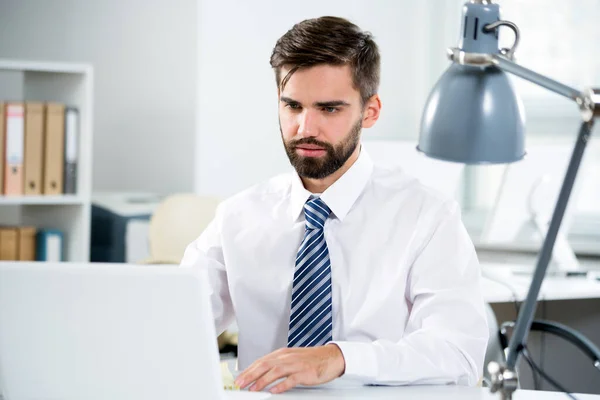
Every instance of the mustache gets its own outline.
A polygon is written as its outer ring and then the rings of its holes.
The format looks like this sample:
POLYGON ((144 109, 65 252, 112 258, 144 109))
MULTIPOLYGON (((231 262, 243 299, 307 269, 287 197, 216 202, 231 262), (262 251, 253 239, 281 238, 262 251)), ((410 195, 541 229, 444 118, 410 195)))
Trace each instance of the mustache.
POLYGON ((333 150, 333 146, 331 144, 319 141, 313 138, 304 138, 293 141, 289 141, 289 147, 291 148, 295 148, 301 145, 305 145, 308 144, 318 146, 328 150, 333 150))

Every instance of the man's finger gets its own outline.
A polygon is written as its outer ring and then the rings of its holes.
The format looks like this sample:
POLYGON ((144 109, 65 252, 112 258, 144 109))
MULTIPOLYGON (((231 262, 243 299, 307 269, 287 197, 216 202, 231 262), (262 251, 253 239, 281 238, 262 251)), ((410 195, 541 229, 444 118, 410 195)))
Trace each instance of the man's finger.
POLYGON ((282 348, 280 348, 270 354, 270 355, 277 356, 287 355, 294 352, 294 351, 298 349, 284 347, 282 348))
POLYGON ((252 364, 241 374, 236 378, 235 383, 238 387, 243 388, 247 387, 251 383, 253 382, 269 370, 272 366, 272 361, 269 356, 265 356, 252 364))
POLYGON ((289 376, 285 380, 274 386, 269 391, 274 394, 282 393, 291 389, 297 385, 301 383, 302 373, 296 373, 289 376))
POLYGON ((244 388, 264 374, 273 364, 277 360, 284 358, 286 359, 291 357, 296 354, 298 349, 282 348, 265 356, 264 356, 253 363, 248 367, 236 378, 235 383, 239 388, 244 388))
POLYGON ((302 363, 296 362, 281 362, 273 365, 265 374, 258 378, 254 384, 250 389, 252 391, 259 391, 263 389, 279 379, 289 376, 293 374, 301 371, 303 367, 302 363))

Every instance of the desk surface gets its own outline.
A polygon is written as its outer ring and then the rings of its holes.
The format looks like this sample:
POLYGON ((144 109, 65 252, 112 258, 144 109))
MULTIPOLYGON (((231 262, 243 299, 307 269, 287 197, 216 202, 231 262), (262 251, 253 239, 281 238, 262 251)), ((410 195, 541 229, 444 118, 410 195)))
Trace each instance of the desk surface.
MULTIPOLYGON (((528 292, 532 277, 531 275, 514 274, 513 269, 523 270, 529 266, 533 270, 536 261, 535 257, 523 257, 511 259, 505 255, 501 261, 496 257, 482 256, 480 262, 483 276, 482 283, 485 299, 489 303, 520 301, 524 300, 528 292)), ((570 277, 546 276, 540 291, 539 300, 546 300, 594 299, 600 297, 600 280, 594 279, 600 276, 600 261, 582 263, 582 266, 592 271, 588 277, 570 277)))
MULTIPOLYGON (((295 389, 282 394, 269 397, 269 399, 305 399, 309 398, 315 400, 346 399, 366 400, 375 399, 416 399, 423 400, 438 399, 477 400, 495 400, 500 399, 499 393, 491 394, 488 388, 475 388, 456 386, 407 386, 405 387, 375 387, 353 388, 307 388, 295 389)), ((557 392, 518 390, 513 397, 516 400, 556 400, 563 400, 568 398, 565 394, 557 392)), ((600 400, 600 395, 574 394, 580 400, 600 400)), ((240 396, 238 400, 243 400, 244 396, 240 396)))
MULTIPOLYGON (((506 268, 500 266, 490 267, 487 265, 482 265, 482 269, 483 276, 482 283, 485 300, 490 303, 503 302, 508 302, 516 300, 523 301, 527 295, 531 281, 531 276, 527 276, 515 275, 506 268)), ((587 299, 600 298, 600 281, 593 279, 582 277, 556 277, 550 276, 545 278, 540 291, 539 300, 554 300, 587 299)))

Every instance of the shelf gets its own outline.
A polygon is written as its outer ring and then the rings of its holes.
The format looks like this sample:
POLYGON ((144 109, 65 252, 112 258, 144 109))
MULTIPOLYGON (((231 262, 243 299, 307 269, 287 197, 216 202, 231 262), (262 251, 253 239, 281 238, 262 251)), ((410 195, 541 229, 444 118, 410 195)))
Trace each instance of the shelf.
POLYGON ((91 66, 84 64, 58 63, 59 62, 44 62, 9 60, 0 59, 0 70, 19 71, 44 72, 51 73, 80 74, 91 74, 91 66))
POLYGON ((58 196, 0 196, 0 206, 5 205, 83 205, 87 201, 80 196, 70 195, 60 195, 58 196))
POLYGON ((94 89, 93 80, 94 72, 91 64, 27 60, 12 60, 0 58, 0 100, 18 99, 22 101, 57 102, 77 108, 79 112, 79 120, 76 194, 0 196, 0 225, 9 226, 30 226, 43 229, 56 229, 64 234, 63 246, 64 262, 89 262, 91 235, 92 148, 93 140, 93 111, 94 89))

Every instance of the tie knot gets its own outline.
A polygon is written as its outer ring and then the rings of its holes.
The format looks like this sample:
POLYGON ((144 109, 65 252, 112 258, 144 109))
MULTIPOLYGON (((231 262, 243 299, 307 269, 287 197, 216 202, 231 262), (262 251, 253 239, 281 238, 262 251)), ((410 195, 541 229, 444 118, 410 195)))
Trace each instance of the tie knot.
POLYGON ((331 211, 324 201, 317 197, 309 199, 304 206, 304 210, 306 221, 306 229, 323 229, 325 222, 330 215, 331 211))

